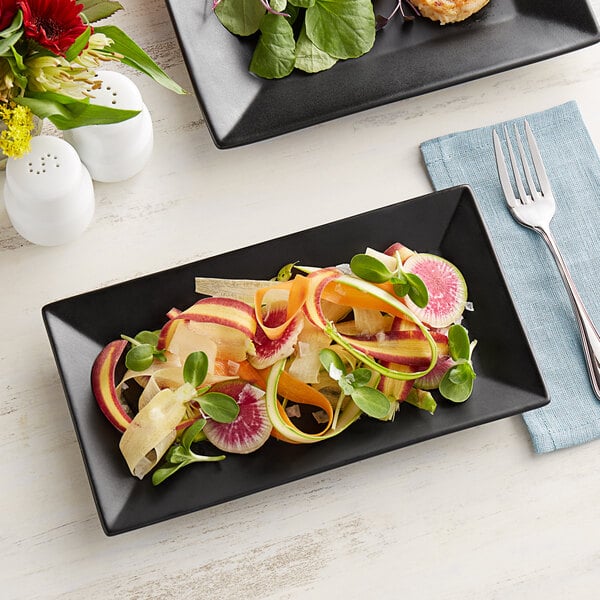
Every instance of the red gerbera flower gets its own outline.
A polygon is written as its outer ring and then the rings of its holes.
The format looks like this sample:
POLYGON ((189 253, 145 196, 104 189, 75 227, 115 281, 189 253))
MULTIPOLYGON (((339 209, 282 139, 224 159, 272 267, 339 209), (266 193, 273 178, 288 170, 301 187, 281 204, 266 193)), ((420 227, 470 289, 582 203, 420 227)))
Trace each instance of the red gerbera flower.
POLYGON ((0 31, 4 31, 11 23, 15 16, 17 11, 17 0, 0 0, 0 31))
POLYGON ((64 56, 66 52, 79 36, 88 28, 83 22, 81 17, 82 5, 76 4, 76 0, 16 0, 18 6, 23 13, 25 35, 56 54, 64 56))

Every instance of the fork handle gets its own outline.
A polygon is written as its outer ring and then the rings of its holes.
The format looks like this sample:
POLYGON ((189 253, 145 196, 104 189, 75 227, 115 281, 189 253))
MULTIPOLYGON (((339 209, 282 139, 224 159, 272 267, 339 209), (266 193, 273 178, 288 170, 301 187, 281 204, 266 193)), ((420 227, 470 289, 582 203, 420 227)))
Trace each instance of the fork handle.
POLYGON ((548 246, 555 260, 569 296, 576 319, 579 327, 586 364, 594 393, 600 401, 600 335, 594 325, 585 307, 555 240, 549 229, 536 227, 536 231, 540 234, 548 246))

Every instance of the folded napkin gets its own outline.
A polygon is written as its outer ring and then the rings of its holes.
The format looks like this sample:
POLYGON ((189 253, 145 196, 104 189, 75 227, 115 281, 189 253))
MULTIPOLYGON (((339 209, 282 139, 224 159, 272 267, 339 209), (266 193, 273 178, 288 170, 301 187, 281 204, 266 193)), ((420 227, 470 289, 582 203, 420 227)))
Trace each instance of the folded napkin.
MULTIPOLYGON (((517 224, 510 215, 498 179, 492 140, 492 128, 501 130, 503 122, 492 126, 448 135, 425 142, 420 147, 434 188, 441 189, 461 184, 470 184, 488 228, 514 300, 537 359, 551 399, 547 406, 525 413, 524 417, 536 452, 546 452, 587 442, 600 437, 600 401, 594 396, 589 381, 580 342, 578 327, 556 266, 542 238, 536 233, 517 224), (523 266, 522 257, 530 257, 529 265, 523 266)), ((557 204, 552 229, 592 320, 600 328, 600 161, 575 102, 570 102, 526 117, 532 128, 545 164, 557 204)), ((506 123, 511 131, 513 122, 523 123, 521 118, 506 123)))

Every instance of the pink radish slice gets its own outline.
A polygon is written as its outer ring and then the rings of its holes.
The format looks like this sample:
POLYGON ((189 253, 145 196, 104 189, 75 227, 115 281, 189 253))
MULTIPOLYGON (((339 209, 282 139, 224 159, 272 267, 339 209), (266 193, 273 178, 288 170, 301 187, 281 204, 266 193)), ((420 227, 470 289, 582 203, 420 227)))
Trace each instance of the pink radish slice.
POLYGON ((208 420, 204 428, 207 439, 215 446, 224 452, 240 454, 245 454, 255 451, 265 443, 270 435, 272 426, 267 414, 263 391, 242 380, 236 380, 221 383, 212 387, 211 391, 220 392, 232 396, 236 401, 240 410, 237 418, 231 423, 219 423, 211 419, 208 420))
POLYGON ((406 304, 423 322, 434 328, 441 328, 446 327, 458 321, 463 313, 467 299, 467 287, 464 278, 455 265, 437 255, 427 254, 415 254, 407 259, 403 266, 405 271, 419 276, 427 288, 429 295, 429 302, 424 308, 420 308, 412 302, 410 298, 406 297, 406 304))

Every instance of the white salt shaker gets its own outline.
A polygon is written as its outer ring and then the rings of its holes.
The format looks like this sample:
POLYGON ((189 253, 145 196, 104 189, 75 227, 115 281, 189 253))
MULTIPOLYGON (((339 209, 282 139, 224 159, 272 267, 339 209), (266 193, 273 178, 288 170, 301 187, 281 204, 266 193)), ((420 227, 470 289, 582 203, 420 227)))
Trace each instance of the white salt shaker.
POLYGON ((82 234, 89 225, 94 215, 95 203, 93 185, 89 172, 83 164, 74 148, 64 140, 54 136, 38 136, 32 138, 30 153, 18 159, 10 158, 7 163, 4 190, 4 197, 7 213, 14 227, 20 235, 35 244, 50 246, 63 244, 72 241, 82 234))
POLYGON ((128 110, 137 110, 141 111, 137 116, 122 122, 109 124, 85 126, 65 131, 63 135, 76 149, 82 161, 87 167, 93 179, 100 182, 114 182, 126 180, 141 171, 150 158, 153 147, 153 129, 150 115, 135 84, 123 74, 112 71, 98 71, 97 76, 102 81, 101 88, 92 91, 94 97, 89 100, 92 104, 128 110))

